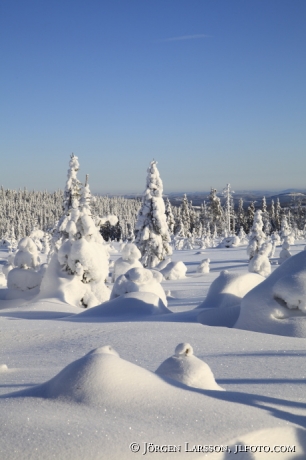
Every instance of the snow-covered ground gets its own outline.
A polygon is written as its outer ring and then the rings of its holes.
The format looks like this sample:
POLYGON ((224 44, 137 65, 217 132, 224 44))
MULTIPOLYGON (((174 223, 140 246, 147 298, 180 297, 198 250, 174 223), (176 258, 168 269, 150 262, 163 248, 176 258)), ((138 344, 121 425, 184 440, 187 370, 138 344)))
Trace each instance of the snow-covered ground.
MULTIPOLYGON (((306 339, 225 327, 209 326, 199 323, 197 318, 204 310, 196 309, 205 299, 210 286, 222 270, 243 275, 248 273, 246 246, 235 248, 219 248, 200 250, 175 251, 171 261, 183 261, 187 268, 187 278, 162 282, 167 295, 168 307, 173 313, 149 315, 127 314, 106 315, 94 309, 84 310, 62 302, 57 298, 45 300, 0 300, 0 458, 6 460, 17 459, 135 459, 144 457, 193 459, 214 456, 220 460, 227 458, 252 459, 290 459, 301 460, 306 458, 306 339), (190 378, 181 383, 155 372, 164 361, 174 355, 177 345, 185 342, 191 345, 194 355, 209 366, 218 385, 225 390, 197 388, 190 378), (291 452, 271 454, 253 446, 290 446, 291 452), (228 452, 221 453, 218 446, 215 454, 205 454, 205 445, 228 446, 228 452), (206 258, 210 258, 210 273, 197 273, 197 266, 206 258)), ((229 308, 210 308, 209 312, 214 318, 201 318, 201 322, 222 324, 232 320, 237 312, 234 305, 229 308)), ((305 241, 290 247, 292 255, 304 250, 305 241)), ((0 252, 0 264, 4 262, 8 253, 0 252)), ((122 255, 118 252, 110 257, 115 261, 122 255)), ((281 248, 278 246, 273 260, 277 260, 281 248)), ((4 299, 6 288, 0 290, 0 298, 4 299)), ((272 264, 272 271, 279 267, 272 264)))

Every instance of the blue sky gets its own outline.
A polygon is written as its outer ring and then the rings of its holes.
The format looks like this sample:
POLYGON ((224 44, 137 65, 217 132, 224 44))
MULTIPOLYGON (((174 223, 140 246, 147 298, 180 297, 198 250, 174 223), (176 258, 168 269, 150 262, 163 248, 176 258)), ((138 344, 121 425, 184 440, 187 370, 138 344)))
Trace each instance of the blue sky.
POLYGON ((91 191, 103 193, 141 192, 145 186, 146 170, 153 157, 157 160, 165 192, 209 190, 211 186, 221 190, 229 181, 235 189, 263 189, 306 188, 306 157, 305 153, 306 99, 305 95, 306 67, 306 0, 0 0, 1 85, 0 89, 1 121, 0 151, 1 159, 1 183, 7 188, 55 189, 64 187, 70 152, 78 155, 81 167, 79 177, 82 181, 88 172, 91 191))

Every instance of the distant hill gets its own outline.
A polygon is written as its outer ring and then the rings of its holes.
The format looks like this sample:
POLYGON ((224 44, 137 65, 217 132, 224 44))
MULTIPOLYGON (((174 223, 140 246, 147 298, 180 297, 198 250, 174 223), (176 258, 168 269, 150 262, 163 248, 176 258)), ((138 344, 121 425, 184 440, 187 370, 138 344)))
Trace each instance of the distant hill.
MULTIPOLYGON (((304 206, 306 205, 306 189, 301 190, 297 189, 289 189, 281 191, 267 191, 269 190, 261 191, 238 191, 233 194, 234 204, 236 208, 241 197, 243 199, 245 209, 253 200, 255 203, 255 208, 261 208, 262 200, 264 195, 266 198, 267 205, 270 206, 272 201, 276 202, 277 198, 279 198, 281 206, 284 207, 288 206, 292 201, 297 201, 301 199, 304 206)), ((204 201, 208 201, 209 191, 205 192, 191 192, 186 194, 189 201, 191 200, 194 206, 200 206, 204 201)), ((172 205, 177 206, 181 204, 184 194, 182 191, 177 193, 170 193, 166 195, 169 199, 172 205)), ((223 197, 221 193, 217 193, 223 203, 223 197)))

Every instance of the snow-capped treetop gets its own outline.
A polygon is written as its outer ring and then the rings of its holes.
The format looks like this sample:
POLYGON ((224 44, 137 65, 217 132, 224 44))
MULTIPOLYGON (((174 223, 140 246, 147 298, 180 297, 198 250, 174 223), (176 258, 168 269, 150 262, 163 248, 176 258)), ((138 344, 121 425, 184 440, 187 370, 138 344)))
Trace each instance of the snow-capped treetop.
POLYGON ((69 167, 67 174, 67 180, 64 192, 64 196, 63 205, 64 212, 67 212, 73 205, 73 200, 79 200, 80 198, 81 183, 77 178, 77 173, 79 169, 79 165, 78 158, 72 153, 70 158, 69 167))

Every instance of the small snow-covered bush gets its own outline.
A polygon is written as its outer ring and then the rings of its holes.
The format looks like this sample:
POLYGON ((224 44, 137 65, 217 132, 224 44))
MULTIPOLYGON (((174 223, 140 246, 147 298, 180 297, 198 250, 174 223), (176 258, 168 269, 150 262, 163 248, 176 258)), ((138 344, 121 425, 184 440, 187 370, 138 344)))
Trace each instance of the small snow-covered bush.
POLYGON ((267 242, 263 244, 259 250, 250 261, 249 264, 248 268, 249 272, 258 274, 265 277, 269 276, 271 272, 271 265, 269 260, 269 256, 271 252, 272 248, 272 244, 267 242))
POLYGON ((160 274, 159 272, 143 268, 136 267, 131 269, 124 274, 119 276, 116 280, 111 295, 111 299, 124 295, 128 293, 137 292, 149 292, 154 294, 158 296, 163 302, 166 307, 167 305, 167 301, 165 293, 160 283, 160 274))
POLYGON ((285 239, 282 245, 282 250, 280 251, 278 263, 280 265, 286 260, 292 256, 291 252, 289 251, 290 245, 288 239, 288 237, 285 237, 285 239))
POLYGON ((182 383, 188 386, 208 390, 214 390, 225 391, 216 382, 213 374, 209 366, 205 362, 194 356, 192 346, 188 343, 180 343, 175 349, 175 354, 162 363, 155 372, 159 375, 182 383))
POLYGON ((240 240, 238 236, 230 236, 232 237, 228 237, 224 238, 218 246, 218 248, 227 248, 238 247, 240 244, 240 240))
POLYGON ((208 257, 207 259, 203 259, 199 266, 198 266, 196 271, 199 273, 203 273, 206 274, 210 272, 210 265, 209 267, 210 260, 208 257))
POLYGON ((161 270, 161 272, 166 280, 174 280, 181 279, 185 278, 187 270, 187 269, 186 265, 181 261, 177 261, 179 262, 170 262, 165 268, 161 270))
POLYGON ((40 259, 39 259, 37 247, 33 240, 29 237, 25 237, 20 240, 18 244, 18 250, 16 254, 15 253, 14 264, 15 266, 22 269, 35 268, 39 265, 40 259))
POLYGON ((127 243, 122 250, 122 257, 115 262, 113 274, 112 278, 113 282, 121 275, 125 273, 132 268, 137 267, 142 267, 142 263, 138 260, 141 258, 141 254, 139 250, 135 244, 131 243, 127 243))

